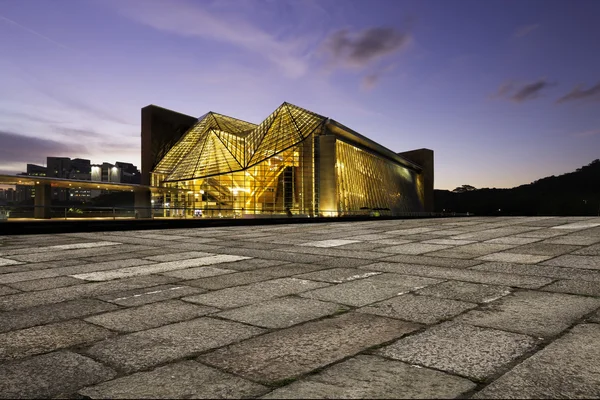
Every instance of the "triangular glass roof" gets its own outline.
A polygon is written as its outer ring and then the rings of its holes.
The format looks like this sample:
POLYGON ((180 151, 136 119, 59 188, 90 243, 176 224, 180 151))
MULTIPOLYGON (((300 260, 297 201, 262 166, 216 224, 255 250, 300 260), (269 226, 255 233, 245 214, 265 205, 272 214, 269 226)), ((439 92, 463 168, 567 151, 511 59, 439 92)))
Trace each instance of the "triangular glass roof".
POLYGON ((299 143, 314 133, 321 131, 327 118, 288 103, 284 103, 261 123, 257 125, 230 117, 210 112, 202 117, 169 151, 152 172, 168 175, 166 181, 186 180, 242 170, 265 160, 299 143))

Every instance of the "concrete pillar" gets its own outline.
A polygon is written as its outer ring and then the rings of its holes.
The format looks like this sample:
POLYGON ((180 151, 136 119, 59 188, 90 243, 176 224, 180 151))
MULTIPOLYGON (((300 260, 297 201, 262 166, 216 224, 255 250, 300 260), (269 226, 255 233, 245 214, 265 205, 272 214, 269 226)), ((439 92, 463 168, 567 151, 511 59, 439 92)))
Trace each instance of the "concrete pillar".
POLYGON ((317 162, 318 167, 318 178, 319 214, 325 216, 337 216, 338 208, 338 202, 336 184, 336 173, 335 169, 336 159, 336 154, 335 147, 336 137, 332 135, 322 135, 317 138, 318 142, 319 150, 317 162))
POLYGON ((417 175, 417 185, 420 189, 419 193, 425 212, 434 212, 434 154, 433 150, 423 148, 416 150, 406 152, 398 153, 401 156, 421 166, 422 170, 420 174, 417 175))
POLYGON ((300 146, 301 151, 300 164, 301 173, 299 174, 300 180, 300 192, 302 197, 301 202, 301 213, 305 213, 314 218, 314 185, 315 187, 313 164, 314 164, 313 153, 313 149, 314 141, 312 137, 311 138, 304 140, 300 146))
POLYGON ((39 184, 35 184, 34 215, 34 219, 51 219, 51 199, 52 195, 51 186, 49 183, 43 183, 39 184))
POLYGON ((152 218, 151 199, 151 193, 149 189, 136 189, 135 192, 134 201, 136 212, 137 218, 152 218))

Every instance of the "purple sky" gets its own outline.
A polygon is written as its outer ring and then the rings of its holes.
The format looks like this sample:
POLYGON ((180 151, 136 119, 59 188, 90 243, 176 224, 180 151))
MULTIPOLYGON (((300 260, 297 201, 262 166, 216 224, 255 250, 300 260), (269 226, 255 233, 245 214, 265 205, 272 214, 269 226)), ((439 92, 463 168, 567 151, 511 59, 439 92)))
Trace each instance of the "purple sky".
POLYGON ((126 161, 140 165, 140 109, 151 103, 198 117, 210 110, 259 123, 284 100, 334 119, 397 152, 426 147, 435 150, 436 188, 449 190, 464 183, 479 187, 511 187, 553 174, 567 173, 600 157, 600 23, 600 1, 422 0, 415 1, 289 0, 0 0, 0 173, 23 172, 26 163, 44 164, 46 155, 89 158, 94 162, 126 161))

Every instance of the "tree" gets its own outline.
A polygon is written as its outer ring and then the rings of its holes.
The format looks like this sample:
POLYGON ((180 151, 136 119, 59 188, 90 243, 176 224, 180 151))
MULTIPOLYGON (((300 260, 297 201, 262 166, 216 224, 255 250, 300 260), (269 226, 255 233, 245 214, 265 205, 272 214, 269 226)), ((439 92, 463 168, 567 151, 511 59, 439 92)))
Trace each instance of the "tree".
POLYGON ((459 187, 458 187, 453 190, 453 192, 458 193, 470 192, 471 191, 477 190, 476 188, 470 185, 463 185, 459 187))

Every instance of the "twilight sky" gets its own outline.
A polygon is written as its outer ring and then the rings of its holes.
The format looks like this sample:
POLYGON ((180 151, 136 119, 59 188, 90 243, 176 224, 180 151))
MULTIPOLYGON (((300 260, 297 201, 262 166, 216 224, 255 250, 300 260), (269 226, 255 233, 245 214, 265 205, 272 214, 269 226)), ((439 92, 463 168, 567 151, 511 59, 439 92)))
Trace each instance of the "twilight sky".
POLYGON ((511 187, 553 174, 567 173, 600 157, 600 1, 506 0, 412 0, 0 0, 0 173, 23 172, 26 163, 44 164, 46 155, 89 158, 94 162, 125 161, 140 165, 140 109, 151 103, 197 117, 209 110, 258 123, 285 101, 333 118, 396 152, 425 147, 435 150, 436 189, 450 189, 467 183, 476 187, 511 187))

